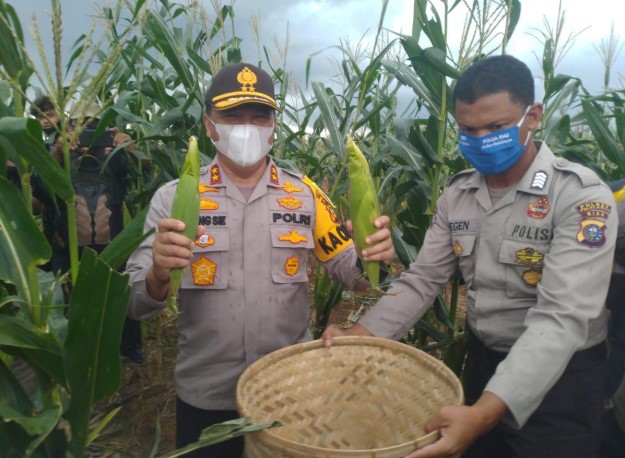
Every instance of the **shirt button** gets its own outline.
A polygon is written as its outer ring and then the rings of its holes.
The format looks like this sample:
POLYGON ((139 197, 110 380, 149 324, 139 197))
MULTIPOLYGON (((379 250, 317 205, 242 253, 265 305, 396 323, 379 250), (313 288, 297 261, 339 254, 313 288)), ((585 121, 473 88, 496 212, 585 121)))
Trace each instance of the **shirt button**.
POLYGON ((557 161, 557 165, 561 167, 563 167, 567 165, 568 163, 568 161, 564 159, 561 159, 557 161))

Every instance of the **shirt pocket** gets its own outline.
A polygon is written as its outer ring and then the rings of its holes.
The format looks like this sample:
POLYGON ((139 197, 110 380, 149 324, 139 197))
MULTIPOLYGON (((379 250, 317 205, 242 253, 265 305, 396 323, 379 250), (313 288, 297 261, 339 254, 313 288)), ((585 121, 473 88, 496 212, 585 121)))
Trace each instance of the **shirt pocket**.
POLYGON ((506 293, 508 297, 536 297, 536 287, 541 280, 544 263, 544 258, 549 250, 550 244, 504 239, 499 254, 499 262, 504 266, 506 286, 506 293))
POLYGON ((473 282, 474 269, 474 254, 477 237, 477 233, 452 233, 452 244, 453 250, 458 259, 459 266, 463 279, 468 286, 473 282))
POLYGON ((308 282, 307 270, 308 253, 314 246, 313 235, 312 231, 309 227, 299 226, 272 226, 270 229, 272 242, 271 261, 271 272, 273 281, 278 284, 308 282))
POLYGON ((182 281, 181 288, 192 289, 226 289, 228 285, 229 259, 229 233, 227 229, 217 229, 209 228, 206 233, 194 242, 193 253, 190 266, 187 269, 182 281))

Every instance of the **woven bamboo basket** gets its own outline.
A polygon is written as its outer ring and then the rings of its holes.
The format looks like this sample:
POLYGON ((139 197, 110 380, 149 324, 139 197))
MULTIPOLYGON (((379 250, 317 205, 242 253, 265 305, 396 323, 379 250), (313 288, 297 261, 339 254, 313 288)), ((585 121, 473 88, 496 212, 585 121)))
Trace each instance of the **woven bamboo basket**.
POLYGON ((402 343, 375 337, 340 337, 333 339, 333 347, 325 348, 320 340, 298 344, 273 352, 255 362, 244 371, 237 384, 237 404, 239 415, 249 417, 256 423, 278 420, 283 426, 249 434, 245 437, 247 458, 399 458, 438 439, 438 432, 426 433, 423 425, 443 405, 461 405, 464 399, 461 385, 455 374, 440 361, 422 351, 402 343))

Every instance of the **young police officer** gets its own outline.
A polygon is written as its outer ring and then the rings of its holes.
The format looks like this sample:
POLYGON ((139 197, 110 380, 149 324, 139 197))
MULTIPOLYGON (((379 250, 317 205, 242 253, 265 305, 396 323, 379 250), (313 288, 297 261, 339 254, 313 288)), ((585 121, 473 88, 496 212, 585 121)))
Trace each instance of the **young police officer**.
MULTIPOLYGON (((454 97, 460 152, 475 167, 454 177, 438 201, 437 210, 417 259, 379 302, 348 333, 399 339, 423 314, 458 267, 467 286, 469 345, 465 392, 468 406, 443 407, 428 424, 429 429, 441 429, 442 439, 408 457, 415 458, 460 456, 474 442, 465 457, 597 457, 606 379, 606 314, 604 306, 610 275, 617 225, 616 209, 611 191, 591 170, 555 156, 546 145, 531 138, 542 117, 542 106, 534 101, 534 82, 528 67, 511 56, 494 56, 477 61, 458 79, 454 97)), ((332 326, 323 333, 328 346, 333 336, 344 334, 332 326)))
MULTIPOLYGON (((334 279, 352 288, 361 275, 354 246, 346 229, 338 220, 330 203, 318 187, 307 178, 292 174, 278 167, 268 155, 273 143, 276 110, 280 110, 274 99, 274 86, 270 75, 254 65, 240 63, 224 67, 214 78, 206 96, 205 127, 217 150, 216 158, 200 172, 201 205, 198 236, 194 243, 174 231, 182 229, 183 223, 169 218, 177 181, 166 184, 153 196, 145 228, 158 227, 158 233, 144 242, 129 259, 127 266, 132 286, 132 295, 129 312, 133 318, 143 319, 163 309, 168 292, 169 273, 172 268, 188 266, 179 295, 179 353, 175 371, 177 399, 177 447, 196 441, 203 427, 239 416, 235 410, 235 391, 237 379, 247 366, 267 353, 311 338, 307 330, 309 319, 307 261, 311 249, 334 279)), ((370 236, 371 247, 363 253, 372 261, 390 260, 394 255, 387 216, 375 221, 380 230, 370 236)), ((241 457, 243 441, 229 441, 201 451, 196 456, 241 457)))

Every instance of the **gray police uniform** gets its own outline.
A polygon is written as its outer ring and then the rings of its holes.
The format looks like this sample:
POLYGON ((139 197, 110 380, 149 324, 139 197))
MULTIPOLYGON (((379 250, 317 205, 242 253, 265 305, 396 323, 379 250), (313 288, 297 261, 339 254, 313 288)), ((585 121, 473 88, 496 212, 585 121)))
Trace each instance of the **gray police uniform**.
MULTIPOLYGON (((362 274, 357 266, 357 255, 348 232, 338 221, 330 203, 317 186, 305 177, 293 175, 278 167, 270 159, 265 173, 247 201, 236 186, 227 178, 216 160, 200 170, 201 209, 199 223, 205 227, 204 235, 195 241, 193 257, 184 277, 179 295, 178 327, 179 331, 178 356, 175 372, 177 394, 182 401, 204 410, 235 410, 235 390, 237 379, 245 368, 262 356, 277 349, 310 339, 307 264, 309 255, 312 250, 333 279, 351 288, 362 274)), ((147 295, 145 280, 152 263, 153 236, 143 242, 126 263, 132 289, 129 314, 134 319, 144 319, 163 309, 165 303, 155 301, 147 295)), ((159 219, 170 217, 173 198, 178 180, 160 188, 153 197, 145 224, 146 230, 157 226, 159 219)))
POLYGON ((401 338, 423 314, 458 267, 466 284, 468 299, 467 319, 471 331, 488 349, 507 353, 485 388, 503 399, 511 414, 503 420, 514 427, 521 427, 540 404, 546 394, 558 380, 575 352, 595 346, 606 338, 606 314, 604 306, 610 276, 617 225, 616 210, 611 190, 589 169, 554 156, 545 144, 541 144, 539 153, 521 180, 493 206, 484 176, 471 169, 456 176, 438 200, 437 210, 416 261, 393 283, 388 296, 381 299, 359 322, 375 335, 395 339, 401 338))

